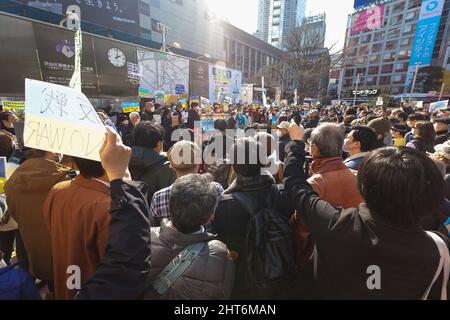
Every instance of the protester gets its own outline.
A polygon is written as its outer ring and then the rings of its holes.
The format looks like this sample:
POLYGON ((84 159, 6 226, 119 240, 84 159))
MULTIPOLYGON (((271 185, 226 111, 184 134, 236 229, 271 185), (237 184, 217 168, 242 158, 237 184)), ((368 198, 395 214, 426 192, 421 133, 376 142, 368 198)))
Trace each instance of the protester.
POLYGON ((142 298, 146 287, 146 282, 150 269, 151 250, 150 245, 150 227, 148 217, 148 205, 146 199, 146 188, 145 183, 131 182, 131 176, 128 170, 128 165, 131 155, 131 149, 123 144, 118 134, 108 128, 104 143, 100 150, 101 162, 111 184, 111 221, 109 227, 109 235, 106 245, 105 254, 95 273, 82 288, 74 299, 81 300, 134 300, 142 298))
POLYGON ((371 128, 364 126, 357 126, 352 128, 352 131, 350 132, 345 140, 343 151, 348 153, 349 157, 344 161, 345 166, 350 169, 357 171, 362 162, 369 152, 376 148, 377 143, 377 139, 376 134, 371 128))
POLYGON ((199 108, 199 107, 198 103, 191 103, 191 106, 188 112, 188 114, 187 127, 193 130, 195 127, 195 123, 196 121, 200 121, 200 117, 198 112, 199 108))
MULTIPOLYGON (((176 172, 177 179, 190 174, 196 174, 199 170, 199 158, 201 161, 201 151, 194 143, 185 141, 180 141, 171 148, 168 153, 168 158, 170 163, 170 167, 176 172)), ((158 227, 161 225, 161 221, 166 218, 170 220, 171 216, 170 209, 170 196, 173 185, 172 185, 155 193, 150 205, 150 221, 152 227, 158 227)), ((214 183, 220 195, 223 191, 223 189, 218 183, 214 183)))
POLYGON ((108 228, 110 221, 109 211, 111 206, 110 187, 110 182, 101 164, 96 161, 74 158, 75 163, 81 174, 73 180, 59 183, 52 188, 43 207, 43 216, 50 231, 51 241, 55 295, 56 300, 68 300, 73 298, 77 292, 76 288, 70 288, 67 284, 69 279, 72 275, 70 267, 77 266, 81 272, 79 282, 82 286, 94 273, 104 254, 106 240, 108 236, 108 228))
POLYGON ((154 102, 146 102, 144 110, 141 115, 141 120, 144 121, 148 121, 152 122, 154 117, 155 111, 155 107, 153 103, 154 102))
POLYGON ((393 124, 392 128, 391 129, 391 134, 393 138, 394 142, 393 146, 396 147, 402 147, 406 146, 406 143, 405 136, 408 132, 408 128, 406 125, 398 124, 393 124))
POLYGON ((439 145, 445 143, 445 142, 450 140, 450 136, 449 127, 446 121, 445 121, 441 119, 435 119, 434 122, 434 129, 436 133, 436 138, 434 142, 434 146, 439 145))
POLYGON ((5 184, 5 192, 7 197, 8 213, 17 221, 21 238, 24 244, 28 260, 20 263, 25 271, 29 271, 32 276, 42 281, 49 286, 49 290, 52 291, 53 283, 52 268, 51 245, 50 233, 45 223, 43 216, 43 205, 52 187, 56 184, 63 181, 70 180, 70 176, 71 170, 60 165, 58 155, 48 152, 37 150, 30 150, 27 154, 27 159, 13 174, 5 184), (29 270, 27 270, 27 261, 29 264, 29 270))
POLYGON ((163 145, 164 131, 160 125, 156 125, 149 122, 140 122, 133 131, 133 139, 132 154, 130 162, 130 171, 134 181, 141 181, 146 182, 149 188, 147 197, 150 204, 154 193, 173 184, 176 178, 176 173, 170 166, 166 155, 162 154, 163 145))
POLYGON ((285 155, 285 148, 288 143, 290 140, 288 130, 290 126, 289 122, 284 121, 280 123, 277 127, 280 135, 279 142, 279 160, 284 163, 285 155))
POLYGON ((160 228, 152 228, 151 233, 151 248, 152 252, 151 267, 149 279, 149 290, 146 295, 146 299, 184 300, 229 299, 234 281, 234 264, 229 255, 226 245, 217 240, 216 236, 207 233, 203 226, 211 220, 217 205, 220 194, 210 175, 195 175, 191 174, 179 178, 174 184, 171 190, 170 201, 170 210, 172 217, 172 221, 164 219, 160 228), (181 274, 167 284, 164 275, 159 274, 171 263, 173 258, 192 245, 198 245, 198 255, 188 268, 176 267, 181 269, 181 274), (162 285, 165 290, 160 290, 162 285), (154 282, 160 282, 159 286, 154 282), (158 292, 154 288, 159 288, 158 292))
POLYGON ((429 298, 433 299, 441 297, 442 280, 432 283, 440 261, 437 245, 446 247, 446 240, 436 234, 424 232, 420 224, 421 218, 438 210, 444 198, 444 181, 433 162, 426 156, 412 149, 383 148, 370 153, 359 168, 358 188, 366 203, 356 208, 346 210, 334 207, 319 197, 307 182, 302 169, 305 159, 303 136, 304 130, 296 125, 292 125, 290 131, 292 141, 287 147, 288 152, 285 170, 285 185, 293 203, 311 231, 316 241, 317 251, 315 255, 316 277, 318 291, 321 298, 336 299, 412 299, 429 298), (379 276, 384 279, 381 284, 379 276))
POLYGON ((14 122, 18 120, 18 119, 14 112, 10 111, 4 111, 0 113, 0 131, 9 133, 11 136, 15 136, 16 134, 14 127, 14 122))
POLYGON ((264 163, 267 163, 266 159, 259 159, 255 162, 250 159, 260 151, 261 145, 253 138, 240 138, 233 147, 234 170, 237 174, 237 178, 221 197, 212 224, 212 230, 228 247, 236 263, 236 278, 231 297, 233 299, 250 299, 259 295, 246 279, 248 263, 246 255, 246 234, 251 221, 251 215, 263 208, 272 208, 287 220, 291 217, 294 211, 290 204, 282 186, 277 186, 273 177, 264 167, 264 163), (242 202, 242 195, 255 204, 254 212, 249 212, 242 202))
POLYGON ((129 120, 125 125, 121 127, 122 137, 123 140, 126 146, 131 146, 133 142, 132 137, 133 139, 133 131, 137 124, 140 123, 140 117, 139 113, 135 112, 131 112, 129 116, 129 120))
POLYGON ((433 153, 435 152, 434 147, 434 142, 436 137, 436 133, 433 126, 431 122, 422 121, 418 121, 413 129, 414 135, 414 139, 405 146, 412 148, 424 153, 428 152, 433 153))
POLYGON ((367 126, 372 129, 375 130, 377 137, 377 147, 380 148, 386 146, 392 146, 393 143, 392 138, 390 131, 392 125, 388 118, 377 118, 368 122, 367 126))

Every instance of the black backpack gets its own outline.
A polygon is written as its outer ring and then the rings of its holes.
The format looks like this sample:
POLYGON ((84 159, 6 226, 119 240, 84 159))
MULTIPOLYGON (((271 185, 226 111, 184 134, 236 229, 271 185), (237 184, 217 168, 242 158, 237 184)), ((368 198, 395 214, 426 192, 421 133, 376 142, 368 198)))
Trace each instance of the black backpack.
POLYGON ((279 193, 278 186, 274 185, 265 199, 264 203, 257 204, 262 200, 255 199, 247 194, 242 192, 233 193, 233 197, 244 207, 250 218, 246 233, 244 246, 245 272, 246 289, 256 295, 258 299, 272 299, 281 298, 280 294, 285 293, 291 286, 296 274, 296 269, 293 233, 292 229, 287 219, 271 207, 279 193))

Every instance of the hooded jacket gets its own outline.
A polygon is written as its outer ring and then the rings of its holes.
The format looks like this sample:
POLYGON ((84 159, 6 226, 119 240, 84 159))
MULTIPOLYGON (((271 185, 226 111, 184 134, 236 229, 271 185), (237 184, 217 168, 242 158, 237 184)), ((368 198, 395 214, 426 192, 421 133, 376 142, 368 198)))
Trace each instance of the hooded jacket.
POLYGON ((141 181, 146 183, 149 188, 147 196, 148 202, 150 204, 154 193, 171 185, 176 181, 176 174, 174 170, 170 168, 169 163, 166 156, 156 153, 152 148, 138 147, 133 147, 129 167, 132 178, 135 181, 141 181))
POLYGON ((68 174, 71 170, 53 161, 42 158, 26 160, 12 175, 5 185, 5 191, 7 198, 8 212, 17 222, 19 226, 19 231, 24 244, 29 262, 30 270, 31 275, 43 281, 49 281, 53 280, 52 273, 51 248, 50 234, 43 217, 43 205, 51 188, 56 184, 70 179, 68 174))
POLYGON ((151 266, 148 284, 149 288, 145 298, 150 299, 177 300, 221 300, 229 298, 234 281, 234 264, 230 257, 226 245, 216 239, 216 236, 203 232, 192 234, 184 234, 175 229, 167 219, 164 219, 160 228, 151 228, 151 266), (159 296, 152 287, 152 282, 161 272, 182 250, 188 246, 200 242, 208 242, 193 263, 185 272, 171 287, 163 296, 159 296))

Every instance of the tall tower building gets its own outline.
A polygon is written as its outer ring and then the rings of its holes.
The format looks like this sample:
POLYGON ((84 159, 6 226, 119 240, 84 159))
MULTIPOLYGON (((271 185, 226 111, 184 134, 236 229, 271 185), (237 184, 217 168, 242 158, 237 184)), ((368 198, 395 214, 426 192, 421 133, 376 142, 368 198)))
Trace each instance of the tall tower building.
POLYGON ((290 31, 296 27, 299 27, 302 23, 305 16, 306 6, 306 0, 259 0, 258 17, 258 34, 260 39, 280 49, 286 49, 287 44, 290 31))

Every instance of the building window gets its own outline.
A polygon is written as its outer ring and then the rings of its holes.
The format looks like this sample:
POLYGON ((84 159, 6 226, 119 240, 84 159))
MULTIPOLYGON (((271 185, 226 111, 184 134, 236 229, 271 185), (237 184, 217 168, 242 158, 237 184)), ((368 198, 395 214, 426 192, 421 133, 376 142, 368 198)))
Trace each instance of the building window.
POLYGON ((376 43, 378 44, 374 44, 372 47, 372 53, 376 53, 381 51, 382 45, 381 43, 376 43))
POLYGON ((391 80, 391 76, 381 76, 380 79, 380 85, 382 85, 389 84, 391 80))
POLYGON ((353 69, 346 69, 345 72, 345 77, 353 77, 354 73, 355 70, 353 69))
POLYGON ((369 43, 371 40, 371 34, 367 34, 369 35, 365 35, 361 37, 361 43, 369 43))
POLYGON ((147 39, 151 39, 151 30, 146 28, 141 27, 141 36, 147 39))
POLYGON ((407 71, 408 67, 408 63, 396 63, 395 66, 395 72, 402 72, 407 71))
POLYGON ((153 31, 160 33, 160 30, 158 28, 158 23, 160 23, 160 21, 152 18, 151 21, 151 27, 153 31))
POLYGON ((368 73, 369 75, 373 75, 378 74, 379 70, 379 66, 371 66, 370 68, 369 66, 368 73))
POLYGON ((397 84, 404 83, 405 79, 406 78, 402 75, 395 75, 394 77, 393 75, 393 79, 392 77, 394 83, 397 84))
POLYGON ((138 2, 139 8, 139 12, 144 15, 149 16, 150 16, 150 6, 149 4, 142 1, 140 1, 138 2))
POLYGON ((398 44, 397 40, 393 40, 386 42, 386 48, 384 49, 389 50, 396 50, 397 48, 397 44, 398 44))
POLYGON ((383 65, 381 69, 381 73, 383 74, 388 73, 392 73, 393 71, 393 64, 388 64, 390 65, 383 65))
POLYGON ((382 40, 382 39, 384 36, 384 31, 380 31, 382 32, 378 32, 374 34, 374 41, 378 41, 382 40))
POLYGON ((359 54, 360 56, 367 55, 369 51, 368 48, 368 46, 361 46, 359 52, 359 54))
POLYGON ((414 28, 413 24, 409 24, 411 25, 406 25, 403 31, 403 34, 408 34, 412 33, 414 28))
POLYGON ((367 81, 366 84, 369 85, 376 85, 377 83, 377 79, 379 78, 375 77, 367 77, 367 81))
POLYGON ((357 74, 363 74, 363 76, 366 72, 366 68, 357 68, 357 74))
POLYGON ((384 61, 387 62, 391 62, 395 60, 395 53, 388 53, 384 55, 384 61))
POLYGON ((373 55, 369 57, 369 63, 373 64, 381 62, 380 61, 380 55, 373 55))
POLYGON ((150 0, 150 5, 156 7, 156 8, 160 8, 160 0, 150 0))

